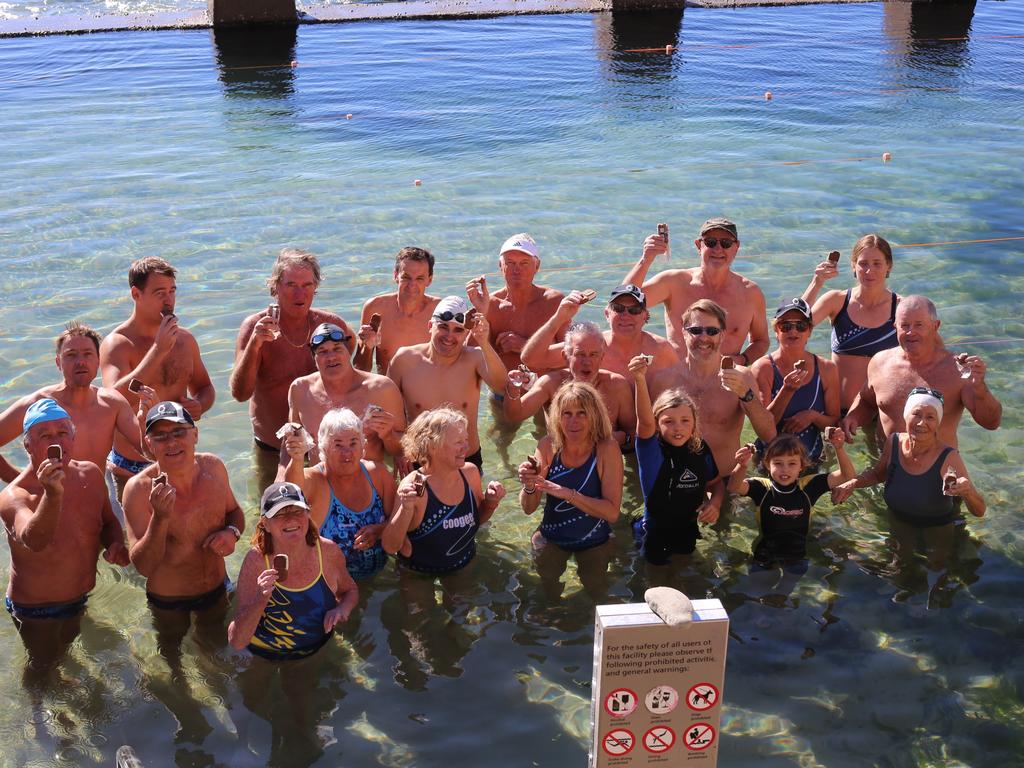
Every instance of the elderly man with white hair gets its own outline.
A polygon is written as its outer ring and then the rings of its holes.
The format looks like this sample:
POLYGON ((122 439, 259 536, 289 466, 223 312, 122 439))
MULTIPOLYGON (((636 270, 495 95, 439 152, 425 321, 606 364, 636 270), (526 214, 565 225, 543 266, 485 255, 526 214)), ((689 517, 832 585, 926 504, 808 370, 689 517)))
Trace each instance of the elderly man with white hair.
POLYGON ((907 430, 902 410, 912 389, 922 386, 942 392, 944 399, 943 415, 938 436, 942 443, 957 447, 957 428, 964 410, 968 410, 979 425, 993 431, 1001 424, 1002 406, 989 389, 985 380, 987 366, 980 357, 963 353, 956 355, 946 348, 939 333, 940 321, 934 304, 924 296, 912 295, 903 298, 897 308, 895 322, 899 346, 876 354, 869 363, 866 382, 841 424, 850 440, 861 426, 869 424, 877 411, 881 431, 884 437, 907 430))
MULTIPOLYGON (((534 280, 540 268, 540 253, 536 242, 529 234, 521 233, 509 237, 500 248, 498 264, 505 281, 505 287, 490 293, 484 276, 477 277, 467 282, 466 289, 469 300, 477 310, 485 315, 490 326, 489 339, 508 370, 514 369, 521 364, 520 354, 526 342, 555 312, 564 295, 555 289, 535 284, 534 280)), ((561 341, 569 322, 565 322, 557 329, 556 338, 561 341)))

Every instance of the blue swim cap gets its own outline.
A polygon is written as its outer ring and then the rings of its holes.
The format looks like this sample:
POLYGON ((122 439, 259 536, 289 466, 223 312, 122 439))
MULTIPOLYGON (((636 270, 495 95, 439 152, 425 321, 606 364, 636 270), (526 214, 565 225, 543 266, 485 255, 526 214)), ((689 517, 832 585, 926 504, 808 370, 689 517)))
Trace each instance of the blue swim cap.
POLYGON ((45 398, 32 403, 26 411, 23 422, 23 432, 27 433, 31 427, 37 424, 62 419, 71 419, 70 414, 60 405, 54 400, 49 398, 45 398))

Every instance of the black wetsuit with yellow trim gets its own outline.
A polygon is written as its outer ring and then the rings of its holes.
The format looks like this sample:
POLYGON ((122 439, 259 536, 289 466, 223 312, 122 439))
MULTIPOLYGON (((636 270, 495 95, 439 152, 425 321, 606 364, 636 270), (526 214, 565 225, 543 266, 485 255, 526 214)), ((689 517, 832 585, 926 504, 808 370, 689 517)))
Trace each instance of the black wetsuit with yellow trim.
MULTIPOLYGON (((312 655, 325 644, 333 632, 325 632, 323 626, 325 614, 337 605, 337 598, 327 582, 323 572, 322 554, 319 539, 316 544, 319 569, 317 577, 307 587, 292 589, 276 583, 248 647, 253 654, 275 661, 299 659, 312 655)), ((267 569, 271 567, 269 557, 264 556, 267 569)))
POLYGON ((779 486, 769 478, 749 478, 746 496, 750 497, 756 505, 760 534, 754 546, 753 557, 755 564, 766 567, 772 567, 780 563, 788 564, 805 558, 811 508, 818 499, 829 490, 828 475, 822 473, 801 477, 796 483, 786 486, 779 486))

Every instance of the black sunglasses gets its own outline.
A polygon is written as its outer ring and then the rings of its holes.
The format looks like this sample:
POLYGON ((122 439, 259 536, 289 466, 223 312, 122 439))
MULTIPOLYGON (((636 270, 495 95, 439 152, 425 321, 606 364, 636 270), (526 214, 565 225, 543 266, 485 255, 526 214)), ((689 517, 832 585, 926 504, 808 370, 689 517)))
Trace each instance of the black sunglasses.
POLYGON ((926 394, 937 398, 940 402, 944 402, 942 393, 935 389, 919 386, 913 388, 908 395, 926 394))
POLYGON ((345 335, 343 331, 339 330, 332 330, 328 332, 315 334, 311 337, 310 344, 310 348, 315 348, 329 340, 337 342, 347 342, 349 337, 345 335))
POLYGON ((777 328, 783 332, 787 332, 794 330, 801 333, 807 331, 811 325, 807 321, 801 320, 799 321, 782 321, 777 323, 777 328))
POLYGON ((719 335, 722 331, 722 329, 714 326, 688 326, 683 329, 688 333, 694 336, 698 336, 705 334, 711 337, 719 335))
POLYGON ((737 241, 732 239, 724 238, 702 238, 703 243, 709 248, 714 248, 719 245, 724 249, 730 249, 737 241))
POLYGON ((628 306, 616 303, 611 303, 610 308, 614 313, 619 314, 627 312, 631 315, 637 316, 646 311, 646 307, 640 305, 628 306))

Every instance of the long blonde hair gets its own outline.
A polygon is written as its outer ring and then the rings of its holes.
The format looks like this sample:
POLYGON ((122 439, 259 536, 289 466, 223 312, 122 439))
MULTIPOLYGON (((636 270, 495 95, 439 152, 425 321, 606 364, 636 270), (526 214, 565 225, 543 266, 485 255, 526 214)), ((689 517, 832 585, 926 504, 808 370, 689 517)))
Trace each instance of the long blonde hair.
POLYGON ((559 418, 562 411, 567 408, 577 406, 583 409, 589 417, 589 440, 595 445, 609 438, 612 433, 611 423, 604 403, 596 389, 589 383, 568 380, 559 388, 552 399, 547 413, 548 431, 556 452, 561 450, 565 444, 565 435, 559 418))
POLYGON ((656 430, 659 417, 664 411, 681 406, 689 407, 692 413, 694 423, 692 436, 687 442, 687 447, 694 452, 699 449, 703 441, 700 429, 700 419, 697 406, 693 399, 681 388, 675 388, 664 391, 657 397, 652 406, 656 430))

